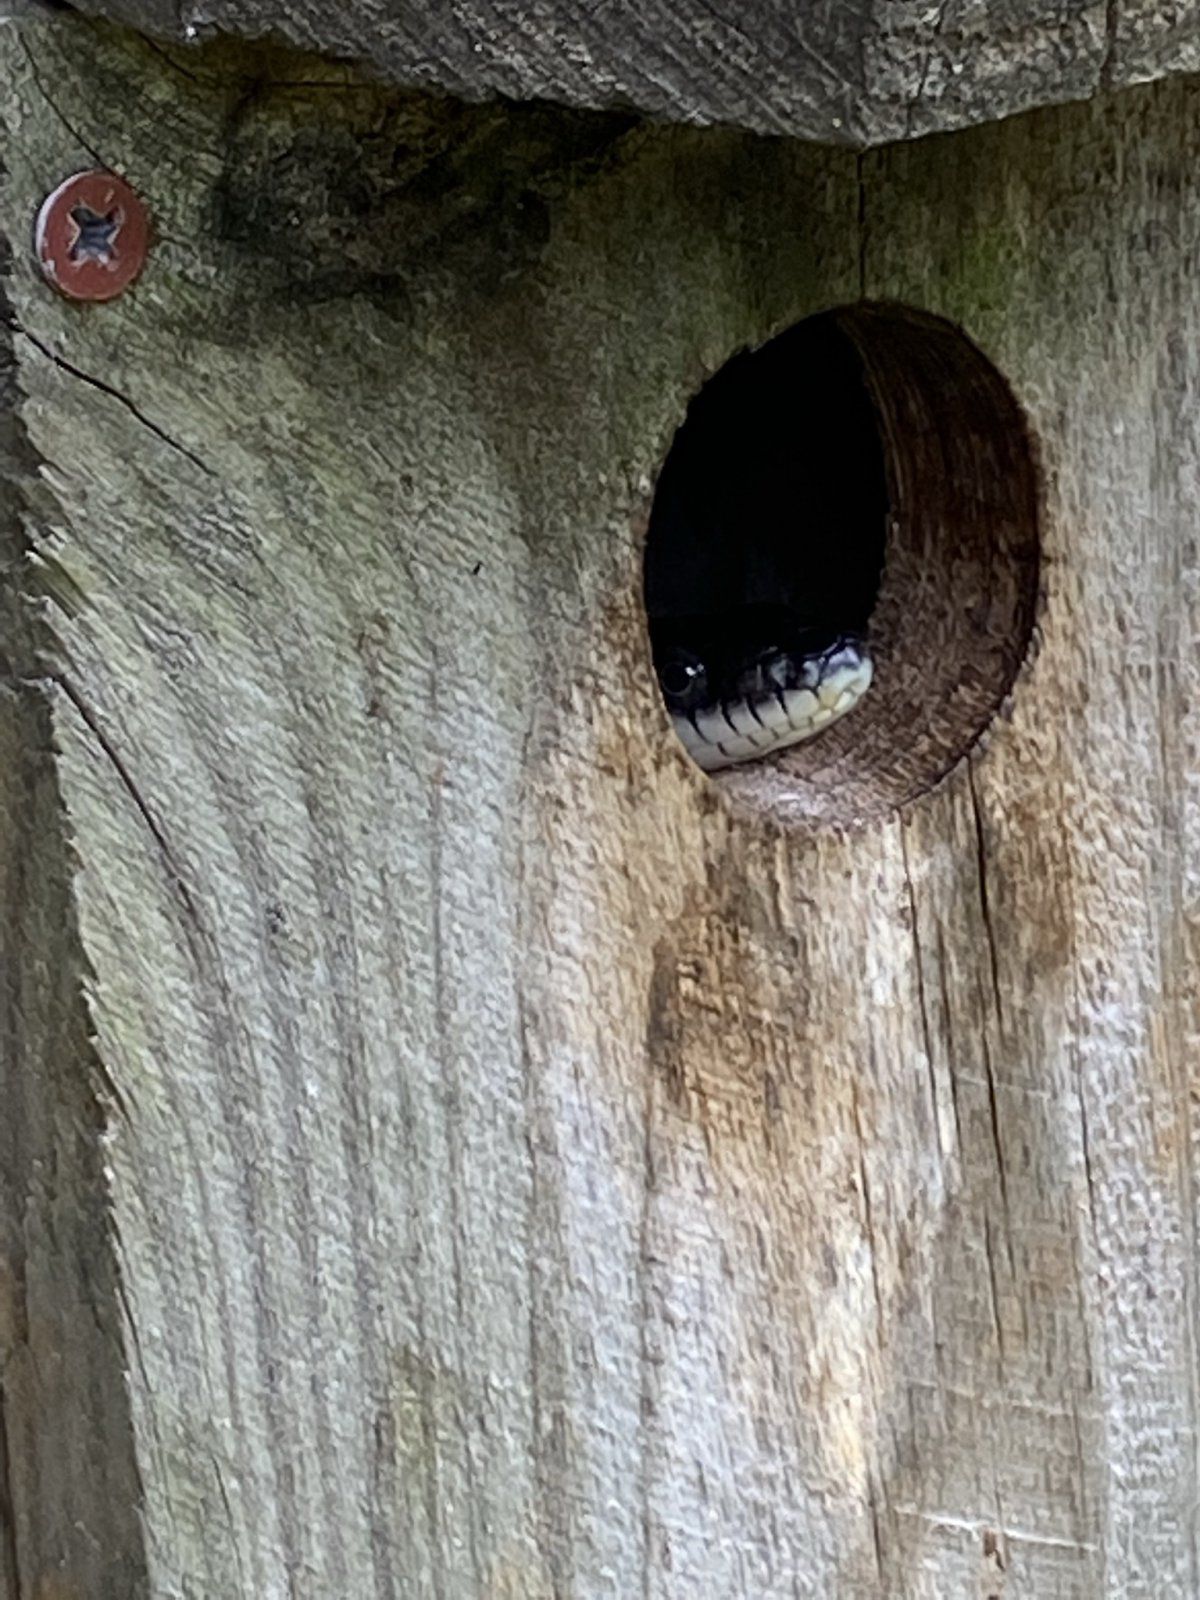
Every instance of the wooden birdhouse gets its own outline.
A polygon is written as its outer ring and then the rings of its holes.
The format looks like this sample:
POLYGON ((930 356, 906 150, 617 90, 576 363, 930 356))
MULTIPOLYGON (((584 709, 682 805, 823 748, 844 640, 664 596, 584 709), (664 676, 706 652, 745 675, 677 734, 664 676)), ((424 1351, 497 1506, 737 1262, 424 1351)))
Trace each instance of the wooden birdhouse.
POLYGON ((88 0, 77 9, 13 0, 0 7, 0 491, 4 544, 0 598, 0 1372, 0 1591, 14 1600, 1052 1600, 1200 1595, 1197 1506, 1200 811, 1200 98, 1188 7, 831 5, 468 0, 88 0))

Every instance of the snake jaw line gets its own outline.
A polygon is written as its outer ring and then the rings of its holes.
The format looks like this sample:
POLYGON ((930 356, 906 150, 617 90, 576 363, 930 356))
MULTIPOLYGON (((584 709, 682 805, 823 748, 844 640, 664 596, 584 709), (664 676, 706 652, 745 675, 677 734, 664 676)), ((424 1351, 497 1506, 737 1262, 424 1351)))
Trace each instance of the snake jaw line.
POLYGON ((691 715, 672 714, 673 725, 686 748, 703 771, 714 771, 778 752, 815 735, 850 711, 866 693, 873 678, 873 665, 869 656, 849 647, 824 660, 810 687, 810 672, 803 674, 806 686, 744 699, 691 715))

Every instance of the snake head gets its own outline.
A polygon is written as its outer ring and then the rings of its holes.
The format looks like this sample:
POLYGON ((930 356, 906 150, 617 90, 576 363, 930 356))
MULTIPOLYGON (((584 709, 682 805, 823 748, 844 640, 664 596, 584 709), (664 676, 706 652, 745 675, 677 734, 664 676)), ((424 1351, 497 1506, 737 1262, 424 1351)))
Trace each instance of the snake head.
POLYGON ((784 607, 746 607, 728 614, 660 619, 653 629, 654 662, 665 701, 680 739, 701 767, 709 771, 768 755, 812 736, 853 707, 870 686, 873 669, 862 632, 816 627, 784 607))

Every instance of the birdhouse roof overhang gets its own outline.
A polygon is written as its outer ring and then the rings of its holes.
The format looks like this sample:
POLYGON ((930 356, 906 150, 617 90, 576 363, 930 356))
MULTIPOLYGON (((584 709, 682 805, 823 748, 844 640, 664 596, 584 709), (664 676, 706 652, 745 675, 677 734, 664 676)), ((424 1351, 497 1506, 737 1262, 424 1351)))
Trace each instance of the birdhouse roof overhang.
POLYGON ((702 125, 725 125, 828 143, 868 146, 981 122, 1200 67, 1200 10, 1162 0, 801 0, 337 0, 82 0, 82 7, 165 39, 195 41, 216 33, 281 39, 304 48, 351 59, 399 85, 440 90, 471 100, 501 97, 548 100, 578 107, 631 109, 656 119, 702 125))

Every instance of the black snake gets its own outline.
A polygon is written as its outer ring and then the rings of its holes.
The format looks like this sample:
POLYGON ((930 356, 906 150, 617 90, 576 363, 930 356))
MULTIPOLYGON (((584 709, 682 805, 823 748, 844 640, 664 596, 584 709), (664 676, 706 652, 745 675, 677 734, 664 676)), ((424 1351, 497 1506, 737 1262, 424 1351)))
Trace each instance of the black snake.
POLYGON ((854 707, 870 685, 874 667, 861 634, 808 628, 788 608, 745 606, 719 617, 681 618, 659 628, 655 648, 656 670, 676 732, 699 766, 710 771, 770 754, 814 735, 854 707))

